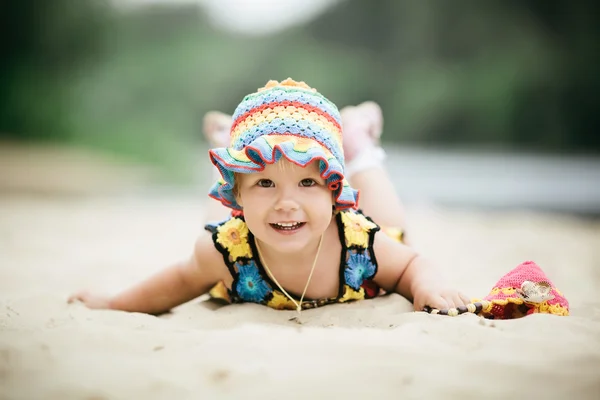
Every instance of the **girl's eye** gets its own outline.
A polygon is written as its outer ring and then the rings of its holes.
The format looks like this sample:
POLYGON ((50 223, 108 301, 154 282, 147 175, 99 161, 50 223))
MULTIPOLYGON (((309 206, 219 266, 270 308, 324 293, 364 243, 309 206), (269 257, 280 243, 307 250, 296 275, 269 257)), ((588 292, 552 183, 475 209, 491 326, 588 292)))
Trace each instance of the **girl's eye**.
POLYGON ((308 179, 304 179, 300 182, 300 186, 305 187, 310 187, 316 185, 316 184, 315 180, 306 178, 308 179))
POLYGON ((261 179, 257 182, 257 186, 266 188, 271 187, 275 186, 274 185, 273 181, 272 181, 268 179, 261 179))

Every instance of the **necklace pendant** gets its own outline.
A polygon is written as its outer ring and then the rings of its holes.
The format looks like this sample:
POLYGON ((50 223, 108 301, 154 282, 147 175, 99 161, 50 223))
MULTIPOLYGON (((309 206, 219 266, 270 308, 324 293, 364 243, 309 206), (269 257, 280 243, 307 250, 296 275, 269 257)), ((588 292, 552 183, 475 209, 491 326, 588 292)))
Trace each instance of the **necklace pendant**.
POLYGON ((292 321, 299 325, 302 325, 303 323, 301 319, 300 313, 298 316, 295 316, 289 319, 289 321, 292 321))
POLYGON ((296 310, 298 314, 297 315, 289 319, 289 321, 293 321, 300 325, 302 324, 301 317, 301 310, 302 312, 301 305, 299 304, 297 304, 297 306, 296 310))

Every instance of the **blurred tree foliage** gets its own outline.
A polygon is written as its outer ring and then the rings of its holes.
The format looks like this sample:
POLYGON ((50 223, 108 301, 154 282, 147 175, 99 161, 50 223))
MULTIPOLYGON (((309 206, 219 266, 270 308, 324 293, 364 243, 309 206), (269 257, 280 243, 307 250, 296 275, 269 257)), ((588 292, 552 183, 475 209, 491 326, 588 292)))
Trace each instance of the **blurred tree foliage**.
POLYGON ((600 148, 600 119, 596 99, 600 86, 598 41, 599 37, 598 6, 596 2, 578 2, 510 0, 484 2, 473 0, 437 1, 345 0, 311 23, 266 37, 255 37, 221 31, 210 24, 200 7, 192 6, 151 6, 128 11, 116 10, 103 0, 60 0, 45 2, 22 0, 2 3, 2 66, 0 74, 0 137, 25 140, 52 140, 96 146, 128 153, 155 161, 181 159, 200 137, 201 117, 210 108, 231 112, 243 95, 255 90, 269 79, 283 79, 290 76, 315 86, 340 107, 373 98, 382 105, 386 119, 386 140, 427 145, 494 146, 533 150, 598 152, 600 148))

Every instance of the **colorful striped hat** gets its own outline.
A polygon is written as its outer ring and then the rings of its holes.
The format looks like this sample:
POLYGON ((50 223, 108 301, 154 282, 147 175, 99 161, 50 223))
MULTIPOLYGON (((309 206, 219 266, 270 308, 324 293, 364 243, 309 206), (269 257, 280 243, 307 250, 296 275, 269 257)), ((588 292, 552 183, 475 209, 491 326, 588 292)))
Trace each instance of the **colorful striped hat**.
POLYGON ((272 80, 255 93, 246 96, 237 107, 233 115, 233 122, 230 133, 230 145, 226 148, 216 148, 209 151, 210 160, 219 170, 222 177, 211 188, 209 195, 234 210, 241 210, 233 193, 235 173, 250 173, 262 171, 266 164, 274 164, 283 157, 296 164, 303 167, 315 160, 319 160, 320 174, 334 194, 335 206, 338 210, 357 207, 358 192, 350 187, 344 176, 344 157, 342 143, 341 117, 337 108, 334 104, 304 82, 297 82, 289 78, 281 82, 272 80))

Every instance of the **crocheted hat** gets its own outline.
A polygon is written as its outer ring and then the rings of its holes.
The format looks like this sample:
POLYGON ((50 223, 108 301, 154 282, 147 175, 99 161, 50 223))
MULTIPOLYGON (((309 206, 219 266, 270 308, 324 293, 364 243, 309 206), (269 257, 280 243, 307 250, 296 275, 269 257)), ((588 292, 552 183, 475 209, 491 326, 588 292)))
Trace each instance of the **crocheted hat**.
POLYGON ((245 97, 235 110, 230 135, 230 145, 226 148, 216 148, 209 151, 210 160, 220 171, 222 178, 214 184, 210 191, 209 196, 219 200, 222 204, 235 210, 241 210, 233 192, 235 178, 234 173, 247 173, 258 172, 264 169, 265 165, 275 163, 283 157, 295 164, 303 167, 315 160, 319 161, 320 174, 334 194, 335 206, 338 210, 357 207, 358 192, 350 187, 344 176, 344 157, 342 143, 341 117, 337 108, 334 104, 304 82, 297 82, 289 78, 281 82, 271 80, 256 92, 245 97))
POLYGON ((425 307, 424 311, 434 314, 454 316, 470 312, 489 319, 511 319, 518 318, 535 313, 544 313, 565 316, 569 315, 569 303, 563 295, 553 284, 537 264, 532 261, 526 261, 502 277, 483 300, 474 299, 472 303, 456 308, 441 310, 425 307))
POLYGON ((502 277, 483 300, 487 302, 481 311, 481 315, 488 318, 505 319, 517 318, 535 313, 546 313, 558 315, 569 315, 569 304, 567 300, 548 278, 538 265, 532 261, 526 261, 502 277))

